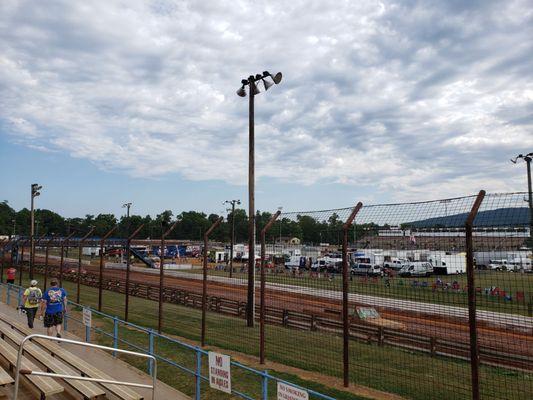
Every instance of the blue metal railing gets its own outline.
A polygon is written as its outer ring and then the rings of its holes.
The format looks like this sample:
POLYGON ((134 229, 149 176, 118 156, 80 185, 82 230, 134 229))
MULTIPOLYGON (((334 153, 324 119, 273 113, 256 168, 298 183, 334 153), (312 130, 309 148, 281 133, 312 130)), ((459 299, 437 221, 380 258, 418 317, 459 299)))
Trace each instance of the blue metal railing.
MULTIPOLYGON (((86 306, 69 301, 72 306, 90 309, 92 314, 113 323, 113 332, 107 332, 99 327, 85 327, 85 340, 90 343, 92 330, 112 339, 114 348, 119 349, 119 342, 154 356, 159 361, 195 377, 195 400, 201 400, 201 380, 209 382, 209 378, 202 374, 202 356, 206 356, 209 352, 200 347, 189 344, 156 332, 152 329, 119 319, 118 317, 109 315, 86 306), (174 345, 195 353, 195 364, 194 369, 189 368, 154 352, 154 343, 155 339, 163 340, 174 345), (136 344, 119 337, 119 325, 134 329, 147 335, 148 343, 148 348, 143 348, 136 344)), ((311 397, 324 400, 337 400, 332 397, 273 376, 266 370, 260 371, 233 360, 230 366, 252 373, 261 379, 261 400, 268 400, 268 386, 271 381, 283 383, 308 392, 311 397)), ((17 294, 17 305, 20 305, 23 288, 17 285, 0 283, 0 299, 4 299, 1 291, 6 290, 6 305, 12 303, 12 295, 17 294)), ((68 330, 69 319, 83 325, 83 321, 66 314, 64 320, 64 330, 68 330)), ((232 388, 232 394, 247 400, 254 400, 254 397, 232 388)), ((150 375, 153 367, 150 359, 147 366, 150 375)))

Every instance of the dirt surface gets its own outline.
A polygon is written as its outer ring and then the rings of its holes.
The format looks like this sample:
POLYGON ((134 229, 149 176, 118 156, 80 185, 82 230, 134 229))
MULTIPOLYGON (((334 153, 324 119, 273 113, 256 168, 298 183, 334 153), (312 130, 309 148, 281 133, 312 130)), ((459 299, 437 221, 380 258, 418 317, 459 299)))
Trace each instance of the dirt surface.
MULTIPOLYGON (((409 312, 376 307, 382 318, 391 321, 391 325, 398 324, 407 332, 465 344, 470 342, 468 320, 409 312)), ((341 320, 342 302, 337 299, 313 296, 296 293, 266 289, 266 306, 278 307, 297 312, 301 312, 341 320)), ((509 353, 529 356, 533 356, 533 333, 516 332, 510 329, 497 328, 478 324, 478 339, 480 346, 509 353)), ((207 288, 209 295, 245 302, 246 298, 246 286, 227 283, 208 281, 207 288)), ((164 279, 165 287, 177 288, 198 294, 202 294, 202 280, 177 277, 167 275, 164 279)), ((130 271, 131 282, 159 285, 159 274, 130 271)), ((104 277, 125 279, 125 270, 104 269, 104 277)), ((87 272, 99 274, 99 270, 96 265, 84 266, 87 272)), ((256 301, 259 302, 259 290, 256 290, 256 301)), ((358 305, 351 302, 350 307, 358 305)), ((51 260, 50 264, 55 262, 51 260)))
MULTIPOLYGON (((449 319, 416 313, 402 312, 377 308, 382 318, 400 324, 406 332, 455 341, 461 343, 469 344, 469 329, 467 320, 449 319)), ((336 299, 320 298, 305 295, 266 289, 266 306, 274 306, 288 309, 292 311, 310 313, 320 316, 326 316, 333 319, 337 314, 339 321, 343 303, 336 299)), ((523 355, 533 356, 533 335, 495 328, 487 327, 478 327, 478 338, 480 345, 497 350, 523 355)), ((246 301, 246 286, 208 281, 208 294, 240 301, 246 301)), ((202 290, 202 281, 198 280, 165 276, 164 281, 166 287, 177 288, 200 294, 202 290)), ((131 282, 159 284, 159 275, 131 271, 131 282)), ((125 278, 125 272, 121 270, 105 270, 104 274, 106 277, 125 278)), ((89 266, 88 271, 98 273, 98 268, 89 266)), ((256 291, 256 298, 259 302, 259 291, 256 291)))

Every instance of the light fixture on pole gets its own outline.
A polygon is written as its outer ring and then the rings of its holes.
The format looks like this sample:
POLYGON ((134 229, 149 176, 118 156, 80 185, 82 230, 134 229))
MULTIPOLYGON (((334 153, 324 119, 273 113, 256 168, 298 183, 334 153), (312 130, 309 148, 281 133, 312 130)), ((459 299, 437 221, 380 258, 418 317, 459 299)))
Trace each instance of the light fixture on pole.
POLYGON ((244 98, 246 94, 245 86, 249 86, 249 174, 248 188, 249 190, 248 237, 248 273, 247 306, 246 313, 247 327, 254 327, 255 294, 255 204, 254 200, 255 186, 255 176, 254 171, 255 165, 254 156, 255 158, 254 117, 254 99, 255 95, 261 93, 255 82, 262 81, 266 92, 272 85, 269 81, 270 78, 276 85, 280 83, 282 79, 282 75, 281 71, 272 76, 267 70, 261 74, 251 75, 246 79, 241 80, 242 85, 237 91, 237 95, 244 98))
POLYGON ((130 221, 129 222, 130 214, 130 209, 133 203, 129 202, 122 205, 122 208, 127 208, 126 221, 126 237, 129 236, 129 231, 130 225, 129 227, 130 221))
POLYGON ((29 278, 33 280, 33 274, 35 251, 35 222, 34 201, 35 197, 39 196, 42 188, 39 184, 35 183, 31 185, 31 219, 30 224, 31 222, 30 231, 30 259, 29 278))
POLYGON ((529 245, 533 250, 533 194, 532 189, 531 166, 531 162, 533 159, 533 151, 525 155, 521 154, 510 160, 513 164, 517 163, 519 159, 523 159, 526 163, 527 173, 528 189, 528 193, 529 215, 530 219, 529 224, 529 245))
POLYGON ((241 201, 237 199, 238 200, 227 200, 222 203, 225 204, 231 204, 232 208, 231 209, 231 241, 229 267, 230 265, 230 272, 229 277, 232 278, 233 268, 233 253, 234 249, 235 233, 235 204, 240 205, 241 201))

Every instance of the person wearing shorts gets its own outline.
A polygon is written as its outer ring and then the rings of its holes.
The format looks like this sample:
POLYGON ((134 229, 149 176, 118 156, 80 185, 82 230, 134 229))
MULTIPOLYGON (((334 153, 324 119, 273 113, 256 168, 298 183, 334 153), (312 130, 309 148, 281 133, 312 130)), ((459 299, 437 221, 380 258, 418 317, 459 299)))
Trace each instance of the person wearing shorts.
POLYGON ((64 288, 59 287, 57 279, 51 279, 51 287, 45 290, 41 304, 40 317, 42 317, 44 311, 44 325, 47 329, 47 333, 50 337, 54 328, 56 332, 56 337, 61 338, 61 331, 63 320, 63 316, 67 311, 67 293, 64 288))

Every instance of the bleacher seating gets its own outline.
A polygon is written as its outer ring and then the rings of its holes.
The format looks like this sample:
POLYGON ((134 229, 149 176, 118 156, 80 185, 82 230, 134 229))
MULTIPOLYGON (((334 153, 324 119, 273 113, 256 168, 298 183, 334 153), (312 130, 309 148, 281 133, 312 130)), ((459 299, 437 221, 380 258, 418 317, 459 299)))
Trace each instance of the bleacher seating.
MULTIPOLYGON (((43 370, 59 374, 78 375, 93 378, 115 380, 113 378, 69 351, 57 344, 43 339, 36 339, 24 345, 24 356, 22 362, 22 368, 30 370, 43 370), (44 369, 40 369, 36 363, 42 365, 44 369)), ((28 385, 40 394, 41 399, 64 391, 63 385, 68 387, 86 399, 106 398, 107 392, 114 398, 125 400, 142 400, 143 397, 128 387, 106 383, 98 383, 76 380, 63 380, 33 375, 21 375, 21 383, 28 385)), ((19 346, 24 337, 33 333, 30 329, 0 312, 0 356, 9 366, 12 372, 15 368, 19 346)), ((13 382, 13 378, 0 368, 0 385, 7 385, 13 382)))

